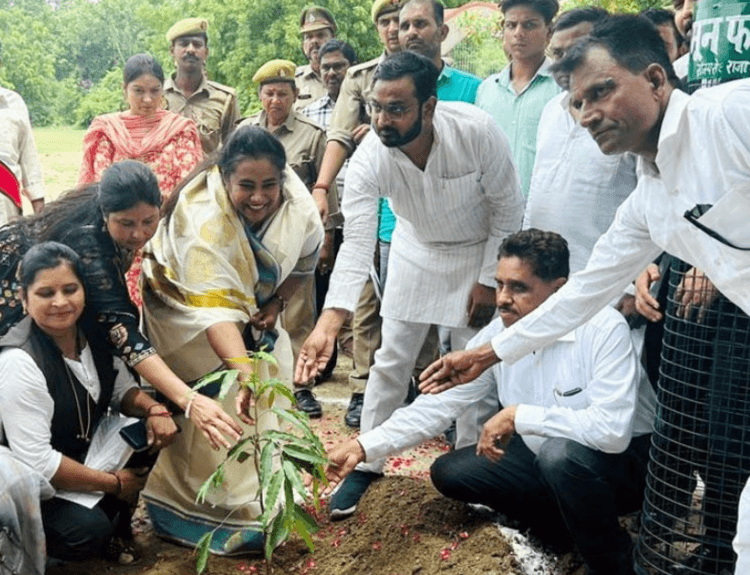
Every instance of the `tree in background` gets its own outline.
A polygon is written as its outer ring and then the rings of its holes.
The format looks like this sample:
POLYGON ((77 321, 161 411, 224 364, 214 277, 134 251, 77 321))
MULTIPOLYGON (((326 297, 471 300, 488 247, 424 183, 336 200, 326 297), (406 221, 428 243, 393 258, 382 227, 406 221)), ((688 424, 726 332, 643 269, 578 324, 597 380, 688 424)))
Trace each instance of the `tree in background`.
MULTIPOLYGON (((25 98, 34 125, 74 124, 84 127, 98 114, 117 111, 122 101, 120 70, 129 56, 142 52, 150 53, 162 63, 166 73, 172 73, 173 67, 164 34, 174 22, 189 16, 204 17, 210 21, 207 72, 210 78, 237 89, 242 112, 249 114, 261 108, 251 77, 263 63, 274 58, 288 59, 301 64, 305 63, 299 32, 299 16, 303 8, 314 3, 327 7, 336 16, 339 37, 354 46, 361 63, 376 56, 382 50, 370 17, 370 0, 208 0, 0 0, 0 37, 4 66, 0 68, 0 84, 19 92, 25 98)), ((456 64, 483 77, 505 65, 497 21, 484 21, 465 14, 457 22, 469 30, 468 38, 456 47, 452 55, 456 64)), ((648 7, 664 5, 661 0, 568 0, 563 9, 595 4, 609 10, 636 12, 648 7)), ((456 7, 466 2, 461 0, 448 0, 445 7, 456 7)))

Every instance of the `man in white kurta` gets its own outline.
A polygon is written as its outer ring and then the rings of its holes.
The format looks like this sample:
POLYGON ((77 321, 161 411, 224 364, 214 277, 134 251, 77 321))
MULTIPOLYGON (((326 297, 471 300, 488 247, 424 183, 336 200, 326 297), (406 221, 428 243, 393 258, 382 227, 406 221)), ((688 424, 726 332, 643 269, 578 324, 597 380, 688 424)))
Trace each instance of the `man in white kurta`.
MULTIPOLYGON (((494 305, 493 279, 497 250, 504 237, 520 228, 523 200, 507 140, 489 115, 465 103, 435 103, 436 69, 426 58, 406 51, 385 61, 376 74, 370 108, 374 112, 373 128, 352 157, 346 178, 346 190, 342 207, 345 219, 345 239, 336 262, 323 314, 301 352, 294 380, 308 376, 329 356, 336 333, 348 311, 353 311, 368 273, 376 242, 378 198, 389 197, 398 223, 392 241, 388 272, 389 282, 381 307, 383 344, 377 353, 366 389, 361 424, 363 433, 381 423, 406 400, 407 382, 431 323, 451 328, 454 349, 461 349, 476 330, 468 326, 479 308, 494 305), (392 78, 392 72, 397 64, 420 70, 392 78), (423 92, 421 100, 415 86, 423 92)), ((369 472, 381 473, 383 460, 368 465, 369 472)), ((463 439, 469 443, 476 440, 476 421, 470 438, 463 439)))
MULTIPOLYGON (((12 90, 0 87, 0 162, 13 174, 21 189, 31 202, 35 211, 39 211, 44 203, 44 193, 42 172, 31 127, 28 110, 21 96, 12 90)), ((0 225, 3 225, 12 219, 21 215, 21 207, 4 193, 0 192, 0 225)))

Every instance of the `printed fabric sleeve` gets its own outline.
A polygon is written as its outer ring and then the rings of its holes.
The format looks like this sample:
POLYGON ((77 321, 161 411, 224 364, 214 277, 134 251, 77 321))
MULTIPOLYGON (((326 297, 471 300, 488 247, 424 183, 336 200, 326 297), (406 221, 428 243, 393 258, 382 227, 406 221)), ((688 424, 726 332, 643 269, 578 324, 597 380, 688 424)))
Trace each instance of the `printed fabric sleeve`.
POLYGON ((151 344, 139 331, 139 313, 129 296, 124 277, 124 265, 120 260, 113 243, 106 232, 94 225, 88 225, 72 231, 59 240, 73 249, 81 256, 87 288, 87 305, 107 332, 114 353, 132 368, 144 359, 156 353, 151 344))
POLYGON ((79 186, 96 182, 100 180, 103 173, 114 162, 115 150, 114 145, 110 139, 105 135, 103 130, 100 125, 98 118, 95 118, 84 137, 83 146, 83 156, 77 184, 79 186))

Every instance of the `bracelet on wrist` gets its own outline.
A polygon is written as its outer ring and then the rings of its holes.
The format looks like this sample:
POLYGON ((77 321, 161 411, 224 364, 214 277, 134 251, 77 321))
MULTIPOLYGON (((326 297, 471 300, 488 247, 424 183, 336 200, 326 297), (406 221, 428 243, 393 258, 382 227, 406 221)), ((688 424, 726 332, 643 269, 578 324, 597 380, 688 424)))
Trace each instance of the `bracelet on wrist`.
POLYGON ((171 417, 171 413, 169 411, 166 406, 160 403, 153 403, 147 410, 147 418, 153 416, 167 416, 171 417), (152 411, 155 407, 159 407, 163 410, 156 413, 152 413, 152 411))
POLYGON ((319 189, 323 189, 326 193, 327 194, 330 190, 330 184, 320 182, 316 182, 313 187, 312 189, 315 190, 316 188, 319 189))
POLYGON ((116 478, 117 482, 117 488, 114 494, 115 496, 119 496, 122 492, 122 484, 121 480, 117 474, 117 472, 108 472, 116 478))
POLYGON ((189 398, 187 404, 185 408, 185 415, 186 419, 190 419, 190 415, 191 407, 196 396, 198 392, 194 390, 188 394, 189 398))

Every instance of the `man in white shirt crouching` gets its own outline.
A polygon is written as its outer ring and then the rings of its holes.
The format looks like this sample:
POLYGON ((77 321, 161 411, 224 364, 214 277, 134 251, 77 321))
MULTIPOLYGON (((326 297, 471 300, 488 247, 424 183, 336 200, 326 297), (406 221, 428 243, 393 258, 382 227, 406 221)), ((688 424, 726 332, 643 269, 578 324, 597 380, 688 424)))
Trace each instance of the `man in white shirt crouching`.
MULTIPOLYGON (((618 523, 618 514, 637 510, 642 502, 655 404, 655 395, 641 368, 624 318, 607 306, 587 323, 512 365, 500 363, 482 373, 476 380, 436 395, 427 393, 419 396, 412 405, 398 410, 379 426, 334 448, 329 454, 331 464, 327 471, 331 482, 339 482, 361 461, 372 461, 413 446, 436 435, 466 409, 496 389, 502 407, 484 424, 479 443, 438 457, 431 469, 431 478, 437 489, 447 497, 486 505, 549 533, 568 532, 579 548, 591 575, 624 575, 633 573, 630 538, 618 523)), ((501 245, 496 275, 496 303, 499 316, 468 343, 469 349, 484 344, 538 307, 567 281, 569 261, 567 242, 556 233, 530 229, 508 236, 501 245)))

